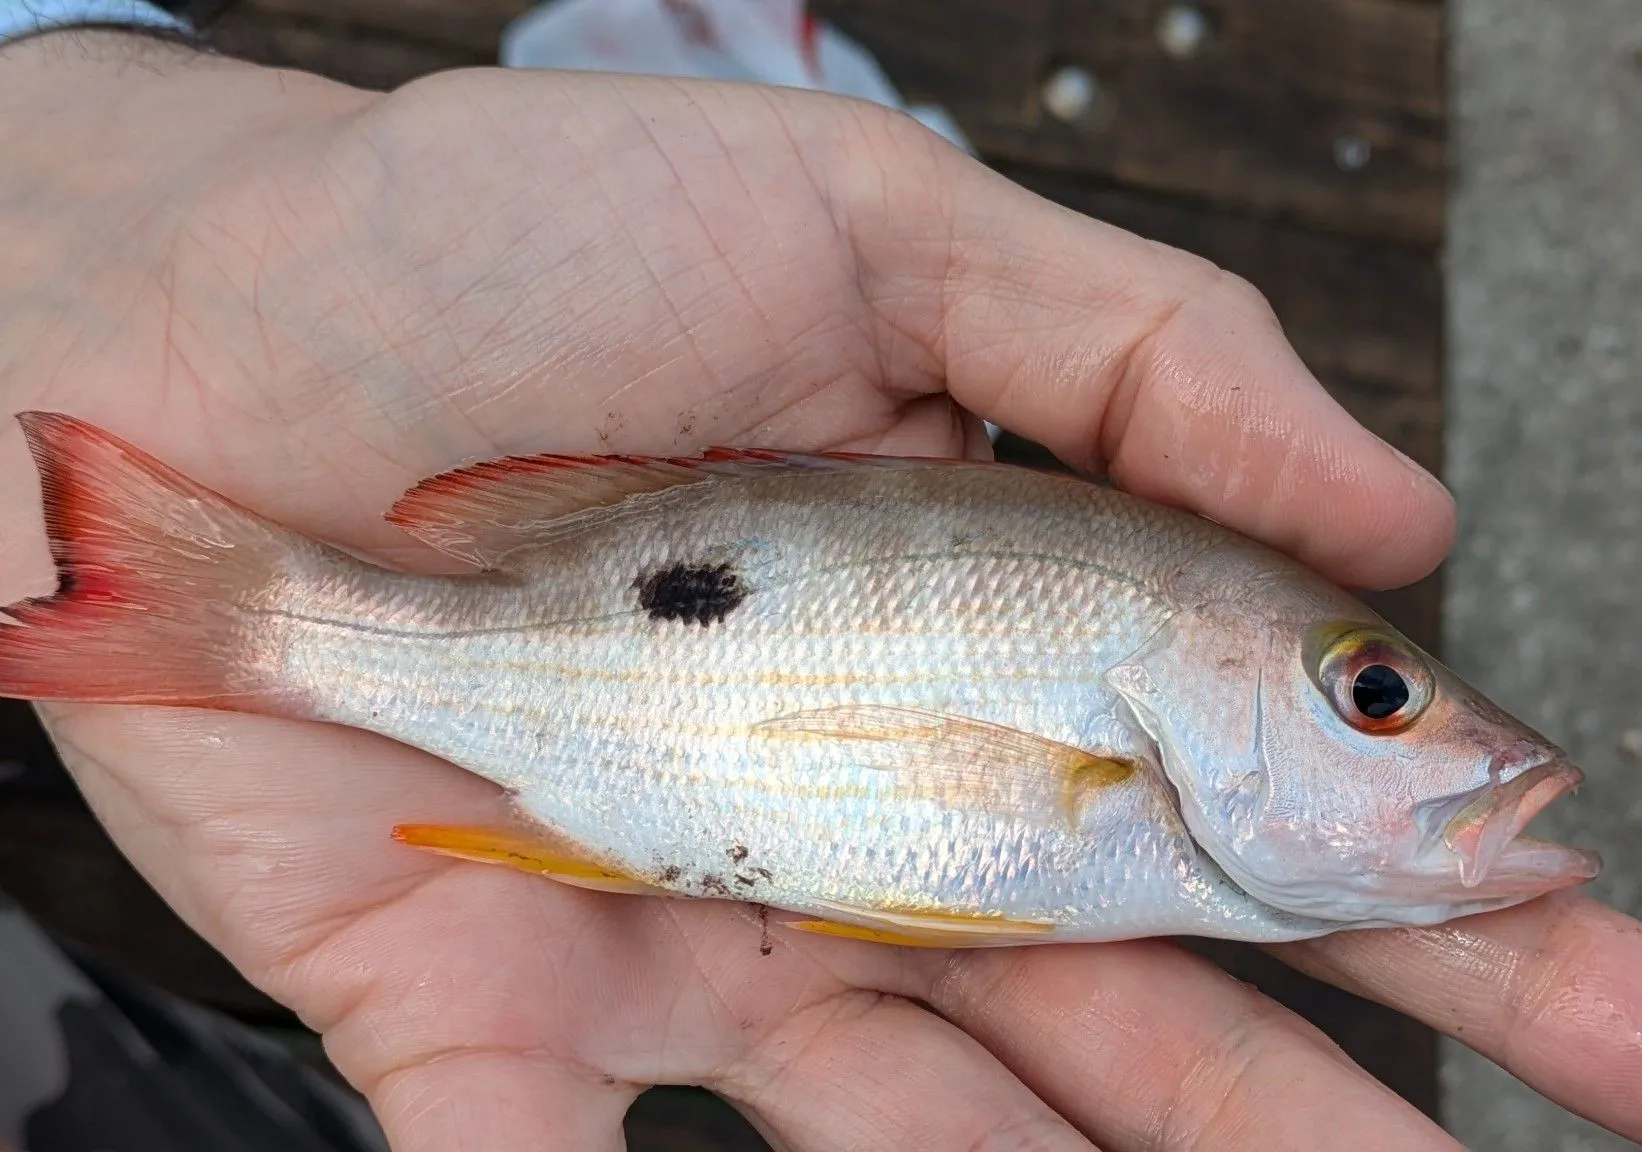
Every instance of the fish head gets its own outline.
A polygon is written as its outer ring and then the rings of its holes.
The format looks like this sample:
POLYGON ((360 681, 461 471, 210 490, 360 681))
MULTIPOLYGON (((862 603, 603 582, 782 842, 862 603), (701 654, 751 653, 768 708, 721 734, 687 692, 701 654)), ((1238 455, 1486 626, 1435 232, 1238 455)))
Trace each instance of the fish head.
POLYGON ((1153 740, 1191 836, 1237 886, 1264 903, 1295 914, 1359 924, 1428 924, 1512 904, 1590 879, 1601 867, 1596 855, 1522 836, 1529 820, 1582 782, 1582 773, 1553 742, 1500 709, 1357 600, 1283 559, 1252 548, 1219 549, 1189 565, 1178 583, 1179 610, 1142 651, 1107 675, 1153 740))

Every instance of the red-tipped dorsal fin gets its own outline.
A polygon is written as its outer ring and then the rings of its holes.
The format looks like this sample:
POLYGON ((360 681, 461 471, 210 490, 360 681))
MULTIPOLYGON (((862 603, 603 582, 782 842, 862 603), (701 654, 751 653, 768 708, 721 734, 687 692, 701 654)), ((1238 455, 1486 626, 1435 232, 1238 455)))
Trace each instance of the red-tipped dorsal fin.
POLYGON ((311 546, 300 538, 248 512, 98 428, 65 414, 29 412, 18 415, 41 479, 45 524, 60 583, 56 594, 6 607, 0 625, 0 695, 40 700, 69 700, 204 706, 246 711, 283 712, 276 690, 260 681, 243 659, 242 645, 248 632, 245 604, 276 576, 276 567, 293 549, 311 546))
POLYGON ((444 473, 419 483, 396 502, 387 519, 424 543, 444 553, 488 569, 504 567, 508 554, 592 523, 618 505, 678 487, 783 470, 839 470, 866 467, 889 468, 926 467, 975 462, 838 453, 808 454, 762 450, 711 448, 698 457, 658 457, 623 455, 544 455, 500 458, 444 473))

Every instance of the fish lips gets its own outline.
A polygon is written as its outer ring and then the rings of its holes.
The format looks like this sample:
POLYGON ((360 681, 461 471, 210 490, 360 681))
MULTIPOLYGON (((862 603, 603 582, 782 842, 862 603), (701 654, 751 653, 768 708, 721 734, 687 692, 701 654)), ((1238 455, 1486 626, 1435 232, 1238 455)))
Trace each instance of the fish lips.
POLYGON ((1501 780, 1498 760, 1491 771, 1492 780, 1476 789, 1442 801, 1428 809, 1424 823, 1429 828, 1427 856, 1447 860, 1445 871, 1458 862, 1460 888, 1468 899, 1546 892, 1588 881, 1598 875, 1603 863, 1596 853, 1523 837, 1520 833, 1546 807, 1578 788, 1585 778, 1581 770, 1562 758, 1551 758, 1525 768, 1507 780, 1501 780))

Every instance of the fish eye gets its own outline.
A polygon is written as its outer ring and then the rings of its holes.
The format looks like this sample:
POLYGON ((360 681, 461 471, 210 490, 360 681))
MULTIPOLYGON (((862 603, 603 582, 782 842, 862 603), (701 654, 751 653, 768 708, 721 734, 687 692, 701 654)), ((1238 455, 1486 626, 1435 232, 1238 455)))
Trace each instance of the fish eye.
POLYGON ((1370 719, 1383 720, 1393 715, 1406 705, 1411 695, 1408 684, 1396 670, 1385 664, 1371 664, 1359 671, 1352 682, 1352 699, 1357 710, 1370 719))
POLYGON ((1403 641, 1378 629, 1358 629, 1337 637, 1322 654, 1316 673, 1317 682, 1341 718, 1364 733, 1389 734, 1405 730, 1424 710, 1433 696, 1433 676, 1424 661, 1403 641))

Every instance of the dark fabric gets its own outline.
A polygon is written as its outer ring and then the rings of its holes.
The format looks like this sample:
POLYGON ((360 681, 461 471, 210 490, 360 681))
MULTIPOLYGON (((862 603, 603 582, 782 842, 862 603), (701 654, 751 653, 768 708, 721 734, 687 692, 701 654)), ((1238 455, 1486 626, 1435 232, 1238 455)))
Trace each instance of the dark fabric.
POLYGON ((193 23, 196 28, 202 27, 214 20, 236 5, 237 0, 149 0, 157 6, 193 23))
POLYGON ((56 944, 13 905, 0 903, 0 1152, 386 1152, 387 1145, 364 1103, 281 1046, 228 1019, 146 988, 56 944))

